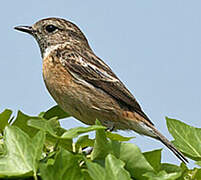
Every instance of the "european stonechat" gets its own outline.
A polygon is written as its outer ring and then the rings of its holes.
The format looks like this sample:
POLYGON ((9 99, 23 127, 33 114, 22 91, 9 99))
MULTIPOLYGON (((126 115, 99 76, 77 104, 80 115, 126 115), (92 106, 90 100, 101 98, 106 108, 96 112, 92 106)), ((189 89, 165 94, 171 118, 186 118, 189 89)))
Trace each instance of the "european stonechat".
POLYGON ((105 126, 112 129, 133 130, 140 134, 154 138, 160 141, 165 145, 183 162, 188 162, 188 161, 181 152, 156 129, 148 117, 142 110, 140 106, 134 97, 125 86, 113 72, 110 67, 97 57, 90 47, 86 38, 79 28, 74 24, 64 19, 56 18, 47 18, 37 22, 32 26, 18 26, 14 28, 17 30, 22 31, 32 35, 36 40, 38 42, 43 60, 43 76, 47 89, 58 104, 62 109, 77 119, 88 125, 94 124, 96 119, 97 119, 105 126))

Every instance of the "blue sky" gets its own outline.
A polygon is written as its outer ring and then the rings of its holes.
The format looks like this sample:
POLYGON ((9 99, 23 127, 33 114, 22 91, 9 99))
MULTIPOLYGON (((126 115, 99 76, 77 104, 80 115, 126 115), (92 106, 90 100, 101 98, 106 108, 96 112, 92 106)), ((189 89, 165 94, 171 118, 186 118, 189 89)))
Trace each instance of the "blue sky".
MULTIPOLYGON (((2 1, 0 8, 1 26, 0 30, 1 42, 0 65, 0 112, 7 108, 12 109, 15 113, 20 110, 27 114, 35 115, 42 111, 46 110, 56 104, 45 88, 42 77, 42 62, 38 46, 32 37, 13 30, 13 27, 17 25, 31 25, 40 19, 47 17, 61 17, 70 20, 79 26, 88 39, 91 46, 95 53, 107 63, 125 84, 134 95, 139 102, 146 113, 152 120, 158 129, 169 139, 172 139, 166 127, 165 116, 178 119, 186 123, 197 127, 201 127, 201 85, 200 81, 201 73, 201 13, 200 9, 201 5, 201 1, 196 0, 192 1, 186 0, 172 0, 166 1, 156 0, 144 1, 140 0, 116 1, 112 0, 92 1, 88 0, 82 1, 65 0, 55 1, 38 1, 40 0, 28 1, 23 0, 19 1, 2 1)), ((154 140, 137 135, 130 132, 124 132, 123 134, 129 136, 137 136, 131 142, 136 144, 144 151, 165 147, 162 144, 154 140)), ((168 162, 179 163, 176 159, 174 155, 164 148, 163 155, 163 161, 168 162)), ((65 128, 69 128, 84 125, 71 118, 61 122, 65 128)))

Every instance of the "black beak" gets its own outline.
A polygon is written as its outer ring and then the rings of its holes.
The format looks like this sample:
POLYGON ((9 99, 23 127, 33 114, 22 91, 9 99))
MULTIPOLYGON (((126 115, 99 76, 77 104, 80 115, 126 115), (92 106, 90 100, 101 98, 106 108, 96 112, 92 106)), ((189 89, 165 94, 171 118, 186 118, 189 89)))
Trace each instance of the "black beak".
POLYGON ((33 29, 31 26, 16 26, 18 27, 14 27, 14 29, 24 32, 28 33, 32 35, 33 35, 34 30, 33 29))

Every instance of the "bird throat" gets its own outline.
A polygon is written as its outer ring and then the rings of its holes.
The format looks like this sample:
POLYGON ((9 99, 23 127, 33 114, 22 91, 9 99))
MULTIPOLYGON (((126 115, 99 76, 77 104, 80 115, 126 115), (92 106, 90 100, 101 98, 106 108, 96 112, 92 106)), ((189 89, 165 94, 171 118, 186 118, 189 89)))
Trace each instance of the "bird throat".
POLYGON ((44 59, 48 57, 52 52, 62 46, 62 44, 56 44, 58 45, 53 45, 46 48, 44 52, 42 52, 42 58, 44 59))

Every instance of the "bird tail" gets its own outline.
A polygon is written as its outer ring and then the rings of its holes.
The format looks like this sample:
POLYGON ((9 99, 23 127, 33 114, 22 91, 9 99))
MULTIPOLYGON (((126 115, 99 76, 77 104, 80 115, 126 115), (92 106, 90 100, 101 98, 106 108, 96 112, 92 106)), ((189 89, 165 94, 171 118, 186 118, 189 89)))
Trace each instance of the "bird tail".
POLYGON ((187 162, 188 164, 188 160, 186 158, 174 145, 165 137, 154 127, 152 127, 156 136, 155 138, 160 141, 172 151, 177 157, 179 159, 186 164, 187 162))

